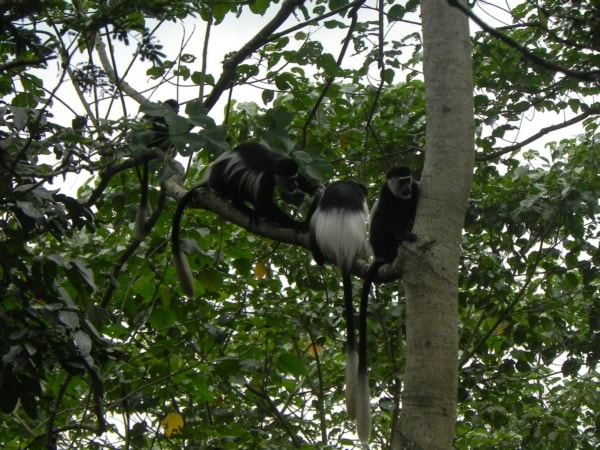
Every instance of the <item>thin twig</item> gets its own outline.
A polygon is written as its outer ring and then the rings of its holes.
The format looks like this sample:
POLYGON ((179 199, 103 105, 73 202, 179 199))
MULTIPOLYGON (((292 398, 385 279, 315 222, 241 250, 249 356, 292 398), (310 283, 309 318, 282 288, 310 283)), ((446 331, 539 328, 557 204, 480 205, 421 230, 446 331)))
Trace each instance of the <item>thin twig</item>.
POLYGON ((485 31, 492 36, 506 44, 520 53, 531 61, 547 69, 554 71, 559 72, 582 81, 591 82, 600 80, 600 70, 595 70, 587 72, 575 71, 559 65, 538 56, 530 51, 515 40, 487 24, 459 0, 448 0, 448 4, 458 9, 470 18, 485 31))
POLYGON ((268 23, 238 51, 223 62, 223 70, 213 89, 204 102, 204 106, 209 110, 215 105, 224 91, 229 88, 234 79, 236 70, 238 65, 256 51, 269 40, 269 37, 284 23, 297 7, 303 3, 303 0, 285 0, 280 9, 273 19, 268 23))
POLYGON ((209 10, 208 19, 206 23, 206 27, 203 46, 202 51, 201 74, 199 85, 199 98, 204 99, 205 81, 206 73, 208 61, 208 48, 213 22, 213 16, 214 0, 210 0, 209 6, 209 10))
MULTIPOLYGON (((342 48, 336 61, 338 67, 340 67, 345 56, 348 46, 357 23, 357 13, 366 0, 363 0, 358 2, 353 6, 348 15, 351 17, 351 22, 343 42, 342 48)), ((305 121, 303 128, 303 140, 302 144, 305 148, 307 141, 307 136, 308 128, 333 82, 335 80, 335 76, 330 76, 326 81, 320 94, 314 104, 305 121)))
POLYGON ((272 415, 281 424, 292 441, 294 447, 299 449, 302 445, 302 441, 298 437, 296 432, 291 427, 286 417, 280 412, 275 404, 268 394, 262 390, 257 389, 249 383, 245 383, 244 387, 261 399, 265 401, 269 408, 263 406, 264 410, 272 415))
POLYGON ((596 115, 600 114, 600 108, 590 108, 581 114, 561 123, 542 128, 536 133, 524 140, 513 145, 506 147, 500 149, 487 155, 476 158, 477 161, 488 161, 494 159, 507 153, 509 153, 519 149, 551 132, 562 129, 577 123, 592 115, 596 115))
MULTIPOLYGON (((384 53, 383 49, 385 44, 383 31, 384 17, 384 4, 383 0, 379 0, 378 4, 379 12, 379 31, 378 67, 380 71, 380 81, 374 98, 371 107, 365 126, 365 137, 364 148, 368 149, 368 140, 369 134, 372 134, 379 148, 381 148, 375 130, 372 125, 372 121, 377 107, 379 98, 384 86, 385 80, 385 66, 384 53)), ((383 153, 384 158, 387 156, 383 153)), ((366 151, 365 153, 365 159, 366 157, 366 151)))

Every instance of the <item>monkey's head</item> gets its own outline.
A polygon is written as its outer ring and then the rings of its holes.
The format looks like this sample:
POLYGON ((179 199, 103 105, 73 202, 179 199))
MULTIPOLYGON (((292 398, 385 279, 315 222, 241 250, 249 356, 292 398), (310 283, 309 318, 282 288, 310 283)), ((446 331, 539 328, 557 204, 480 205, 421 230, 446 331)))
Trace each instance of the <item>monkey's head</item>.
POLYGON ((275 183, 280 192, 284 194, 295 194, 298 190, 298 185, 297 181, 299 168, 297 163, 293 160, 289 158, 283 158, 275 164, 273 168, 273 172, 275 177, 275 183))
POLYGON ((407 200, 411 198, 413 194, 413 179, 411 171, 406 166, 393 167, 387 174, 386 179, 386 184, 393 195, 403 200, 407 200))
POLYGON ((173 109, 174 112, 177 113, 179 112, 179 108, 180 108, 179 104, 176 100, 172 99, 168 99, 163 103, 173 109))

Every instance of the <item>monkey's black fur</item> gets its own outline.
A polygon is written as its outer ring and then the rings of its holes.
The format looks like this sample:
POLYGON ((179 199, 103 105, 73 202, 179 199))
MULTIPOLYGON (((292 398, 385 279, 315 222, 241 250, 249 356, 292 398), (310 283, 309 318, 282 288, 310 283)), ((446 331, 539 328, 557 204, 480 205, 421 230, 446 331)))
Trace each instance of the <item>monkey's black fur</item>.
POLYGON ((254 221, 262 217, 281 226, 298 230, 305 230, 306 224, 294 221, 275 203, 274 194, 275 186, 282 192, 291 193, 299 190, 312 195, 316 189, 298 170, 298 164, 292 159, 276 152, 259 143, 244 143, 220 155, 207 169, 201 181, 181 198, 173 218, 171 239, 175 268, 183 289, 187 296, 194 296, 193 276, 186 258, 181 249, 179 235, 181 218, 186 207, 194 197, 195 189, 199 187, 208 187, 229 200, 237 208, 249 216, 254 221), (246 203, 250 204, 252 208, 247 207, 246 203))
POLYGON ((374 257, 374 261, 369 268, 365 277, 361 294, 359 318, 359 331, 358 362, 357 431, 362 442, 367 442, 369 438, 371 423, 368 388, 366 347, 367 325, 366 327, 368 301, 371 285, 377 275, 379 268, 385 264, 392 263, 395 259, 400 245, 403 241, 414 242, 418 237, 412 233, 412 228, 416 214, 419 191, 419 183, 414 179, 410 170, 406 167, 394 167, 387 173, 385 182, 381 189, 379 197, 371 211, 369 223, 369 243, 374 257))
POLYGON ((315 199, 311 207, 308 220, 312 254, 316 262, 321 265, 326 262, 334 264, 341 268, 342 274, 347 331, 345 376, 346 380, 346 406, 350 418, 354 419, 357 415, 357 379, 358 358, 354 325, 354 313, 350 270, 355 261, 366 250, 366 224, 368 212, 366 201, 366 186, 350 181, 339 181, 330 185, 319 195, 315 199))
MULTIPOLYGON (((133 234, 136 239, 142 239, 146 233, 145 226, 148 213, 149 166, 149 162, 145 160, 142 166, 142 172, 141 176, 137 173, 140 178, 141 192, 140 204, 137 211, 133 234)), ((157 148, 166 153, 171 146, 169 135, 169 128, 164 116, 152 116, 148 115, 143 118, 151 122, 152 139, 146 145, 150 148, 157 148)), ((173 99, 169 99, 163 103, 166 107, 170 108, 177 114, 179 110, 179 105, 177 101, 173 99)))
POLYGON ((416 236, 411 232, 416 212, 419 190, 419 183, 413 177, 410 169, 403 167, 394 167, 387 173, 386 181, 381 190, 380 195, 371 212, 370 219, 370 226, 369 241, 375 260, 390 263, 395 259, 399 245, 402 241, 415 242, 416 236))
MULTIPOLYGON (((171 144, 170 141, 169 128, 166 120, 164 116, 154 116, 148 115, 144 118, 152 123, 151 130, 153 134, 152 138, 148 144, 148 147, 156 147, 165 152, 168 150, 171 144)), ((177 101, 173 99, 168 99, 163 104, 173 110, 177 114, 179 111, 179 105, 177 101)))

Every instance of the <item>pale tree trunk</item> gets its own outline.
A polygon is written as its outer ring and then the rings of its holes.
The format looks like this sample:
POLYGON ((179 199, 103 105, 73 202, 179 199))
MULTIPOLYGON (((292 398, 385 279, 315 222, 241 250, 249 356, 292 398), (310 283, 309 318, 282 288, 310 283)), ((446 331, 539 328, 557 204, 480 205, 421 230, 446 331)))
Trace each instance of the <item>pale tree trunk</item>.
POLYGON ((421 182, 422 190, 414 230, 420 241, 407 251, 404 278, 406 297, 406 336, 407 354, 401 416, 398 427, 394 432, 393 449, 451 449, 455 432, 456 411, 458 339, 457 309, 458 287, 458 273, 461 233, 469 194, 474 162, 474 129, 470 38, 467 18, 459 11, 449 6, 446 0, 421 0, 421 6, 424 49, 424 70, 426 93, 427 123, 425 161, 421 182))

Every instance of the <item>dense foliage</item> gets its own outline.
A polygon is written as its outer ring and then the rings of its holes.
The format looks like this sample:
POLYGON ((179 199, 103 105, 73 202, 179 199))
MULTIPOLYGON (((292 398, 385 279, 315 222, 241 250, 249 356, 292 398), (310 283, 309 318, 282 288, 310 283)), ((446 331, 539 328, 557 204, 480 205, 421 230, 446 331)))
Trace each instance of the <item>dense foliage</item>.
MULTIPOLYGON (((163 186, 189 164, 185 185, 190 188, 216 154, 240 142, 255 138, 295 157, 315 183, 351 176, 369 185, 372 200, 388 166, 402 163, 421 169, 425 127, 423 82, 420 76, 421 48, 416 1, 395 2, 207 2, 14 0, 0 4, 0 331, 0 442, 4 448, 334 448, 355 446, 353 427, 343 410, 343 319, 339 276, 333 268, 316 268, 307 251, 258 237, 203 210, 185 213, 185 242, 196 277, 197 299, 183 298, 170 262, 170 221, 176 204, 163 186), (244 31, 223 65, 209 65, 204 57, 221 43, 212 37, 227 21, 250 19, 266 26, 280 15, 286 24, 255 35, 244 31), (148 126, 142 114, 165 114, 158 102, 176 96, 185 107, 168 121, 177 159, 166 158, 147 148, 148 126), (152 214, 143 240, 134 239, 131 231, 140 199, 140 172, 143 161, 150 161, 152 214), (201 46, 168 36, 176 23, 189 33, 202 24, 201 46)), ((520 49, 482 30, 473 35, 478 162, 463 242, 460 307, 461 345, 457 448, 596 449, 600 444, 599 374, 600 345, 599 210, 598 78, 592 78, 600 63, 600 15, 596 2, 546 0, 519 4, 510 9, 479 1, 471 11, 479 18, 500 17, 491 26, 520 45, 520 49)), ((373 448, 386 448, 401 407, 404 313, 401 284, 397 282, 378 286, 370 306, 369 349, 374 418, 373 448)), ((308 198, 293 209, 301 217, 306 211, 308 198)))

